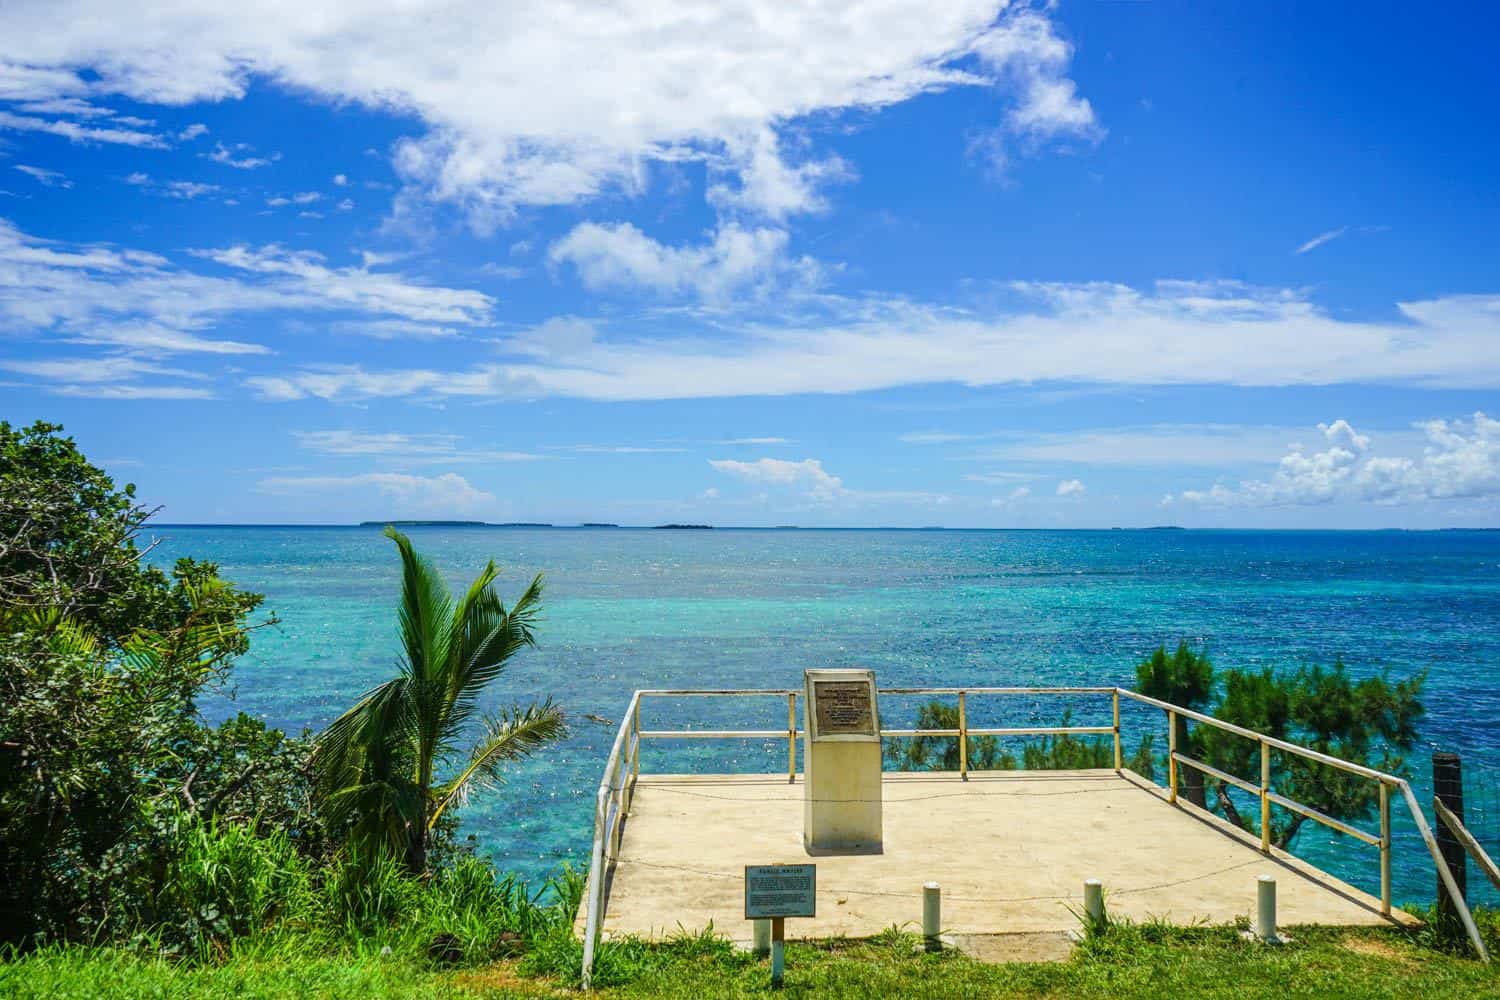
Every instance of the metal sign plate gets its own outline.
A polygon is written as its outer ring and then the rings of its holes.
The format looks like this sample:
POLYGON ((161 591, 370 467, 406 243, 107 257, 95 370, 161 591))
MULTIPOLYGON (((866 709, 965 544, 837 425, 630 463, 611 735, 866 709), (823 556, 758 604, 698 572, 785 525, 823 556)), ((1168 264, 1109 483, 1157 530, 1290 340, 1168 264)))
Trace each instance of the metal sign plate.
POLYGON ((776 865, 745 866, 745 919, 757 919, 815 916, 816 865, 812 864, 776 865))
POLYGON ((875 679, 872 670, 811 669, 804 671, 809 738, 814 742, 827 741, 879 742, 879 717, 875 679))

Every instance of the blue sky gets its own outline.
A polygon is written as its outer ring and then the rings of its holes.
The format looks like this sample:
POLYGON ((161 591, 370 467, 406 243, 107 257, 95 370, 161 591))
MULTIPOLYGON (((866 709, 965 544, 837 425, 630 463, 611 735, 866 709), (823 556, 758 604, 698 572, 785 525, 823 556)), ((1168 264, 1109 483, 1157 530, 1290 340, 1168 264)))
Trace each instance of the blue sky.
POLYGON ((1445 527, 1500 524, 1500 283, 1492 15, 1480 8, 1414 12, 1409 6, 921 3, 664 5, 265 3, 252 12, 165 9, 145 18, 98 0, 16 2, 0 12, 0 419, 60 421, 91 455, 176 521, 335 522, 396 517, 774 525, 1445 527))

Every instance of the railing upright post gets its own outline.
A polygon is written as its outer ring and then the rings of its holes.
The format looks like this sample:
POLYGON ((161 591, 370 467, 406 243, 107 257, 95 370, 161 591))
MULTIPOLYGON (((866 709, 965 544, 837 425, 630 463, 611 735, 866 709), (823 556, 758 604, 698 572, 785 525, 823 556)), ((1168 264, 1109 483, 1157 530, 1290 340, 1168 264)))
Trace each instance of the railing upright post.
POLYGON ((796 692, 789 692, 788 697, 788 775, 789 783, 795 783, 796 765, 796 692))
POLYGON ((1262 738, 1259 742, 1261 766, 1260 799, 1261 839, 1261 852, 1268 855, 1271 850, 1271 817, 1269 800, 1271 777, 1271 767, 1270 746, 1262 738))
POLYGON ((628 805, 625 811, 627 816, 633 803, 634 792, 639 774, 639 760, 641 747, 640 728, 640 700, 638 696, 634 701, 632 712, 632 726, 633 742, 630 755, 631 760, 628 805))
POLYGON ((1388 784, 1383 779, 1379 786, 1380 840, 1381 904, 1382 916, 1390 917, 1391 910, 1391 819, 1388 784))
POLYGON ((968 760, 967 755, 967 729, 965 692, 961 690, 958 693, 959 753, 960 772, 962 780, 967 781, 968 760))
POLYGON ((1120 724, 1120 701, 1118 687, 1112 693, 1114 768, 1118 774, 1122 770, 1122 754, 1120 724))
POLYGON ((1168 743, 1169 747, 1168 762, 1169 792, 1169 802, 1176 804, 1178 796, 1178 774, 1176 758, 1176 712, 1168 709, 1168 743))

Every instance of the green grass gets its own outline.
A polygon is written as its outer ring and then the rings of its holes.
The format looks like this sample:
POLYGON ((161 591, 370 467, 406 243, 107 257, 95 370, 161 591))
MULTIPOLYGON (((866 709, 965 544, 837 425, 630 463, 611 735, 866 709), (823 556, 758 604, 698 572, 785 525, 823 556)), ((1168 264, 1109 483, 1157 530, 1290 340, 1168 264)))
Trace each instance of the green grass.
MULTIPOLYGON (((922 954, 911 935, 890 933, 871 941, 789 945, 784 996, 945 998, 962 997, 1154 998, 1176 996, 1235 998, 1420 997, 1500 998, 1500 969, 1426 947, 1420 936, 1380 929, 1289 928, 1294 943, 1271 948, 1242 940, 1235 927, 1177 928, 1147 924, 1114 926, 1061 963, 983 965, 956 953, 922 954)), ((352 997, 528 997, 570 994, 573 969, 545 969, 569 957, 560 936, 523 958, 441 969, 408 940, 382 956, 378 939, 357 947, 293 933, 237 944, 214 962, 151 959, 136 951, 66 947, 45 949, 0 965, 0 996, 22 998, 352 997)), ((624 941, 603 949, 600 971, 617 984, 599 989, 602 997, 728 997, 769 994, 767 965, 709 936, 686 936, 657 946, 624 941)), ((1490 937, 1500 928, 1491 916, 1490 937)))

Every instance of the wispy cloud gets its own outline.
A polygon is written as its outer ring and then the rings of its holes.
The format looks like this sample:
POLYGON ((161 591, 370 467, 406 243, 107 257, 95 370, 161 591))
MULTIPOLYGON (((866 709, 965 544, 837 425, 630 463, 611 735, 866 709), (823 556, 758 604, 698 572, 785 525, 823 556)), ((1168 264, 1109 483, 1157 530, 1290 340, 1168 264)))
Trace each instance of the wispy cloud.
POLYGON ((1020 308, 979 311, 899 300, 819 300, 828 312, 820 318, 765 310, 752 321, 719 321, 715 337, 663 337, 654 329, 637 337, 599 336, 600 324, 577 320, 581 332, 569 348, 513 364, 488 363, 460 371, 421 369, 368 371, 356 365, 281 373, 252 383, 273 398, 361 399, 426 393, 441 396, 562 396, 610 401, 851 392, 944 382, 975 386, 1054 382, 1117 386, 1197 384, 1272 386, 1371 383, 1480 388, 1500 387, 1500 339, 1492 334, 1500 315, 1500 295, 1455 296, 1399 303, 1397 319, 1349 320, 1334 317, 1296 290, 1259 288, 1232 283, 1160 282, 1147 291, 1110 283, 1017 285, 1020 308))
POLYGON ((215 144, 215 148, 212 152, 200 154, 205 158, 222 165, 241 170, 252 170, 271 165, 281 159, 281 153, 276 152, 266 156, 249 155, 255 148, 245 143, 239 143, 232 146, 220 142, 215 144))
MULTIPOLYGON (((195 256, 226 268, 230 275, 212 275, 177 267, 161 255, 116 247, 65 244, 31 237, 0 218, 0 330, 17 338, 61 340, 153 357, 168 354, 252 355, 270 353, 265 346, 210 336, 216 325, 230 317, 248 314, 319 312, 428 325, 476 326, 489 323, 493 301, 481 293, 417 283, 395 273, 330 265, 319 255, 293 252, 277 246, 196 251, 195 256)), ((138 376, 151 373, 121 367, 127 359, 112 357, 66 361, 55 379, 42 369, 10 368, 60 385, 81 383, 79 363, 98 363, 135 388, 121 388, 119 398, 139 398, 138 376)), ((178 395, 204 397, 212 392, 192 386, 178 395)))
POLYGON ((1304 254, 1350 234, 1373 234, 1387 231, 1389 227, 1382 225, 1372 225, 1352 226, 1346 225, 1319 234, 1296 248, 1293 253, 1300 255, 1304 254))
POLYGON ((6 130, 45 133, 64 138, 76 144, 118 144, 149 148, 165 148, 167 144, 159 135, 130 128, 84 125, 68 120, 40 118, 18 115, 8 111, 0 111, 0 130, 6 130))
POLYGON ((44 186, 48 187, 73 188, 73 182, 60 172, 25 164, 18 164, 13 168, 31 177, 44 186))
POLYGON ((257 484, 258 491, 283 496, 342 494, 355 498, 356 502, 368 502, 368 495, 372 492, 394 503, 398 509, 395 513, 469 513, 484 509, 495 503, 494 495, 475 487, 465 478, 454 473, 425 477, 393 472, 370 472, 347 476, 279 476, 262 479, 257 484))
POLYGON ((511 463, 543 460, 543 456, 521 451, 476 449, 464 446, 461 436, 429 433, 369 432, 345 430, 294 431, 300 447, 322 455, 336 457, 374 457, 411 462, 511 463))

